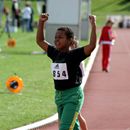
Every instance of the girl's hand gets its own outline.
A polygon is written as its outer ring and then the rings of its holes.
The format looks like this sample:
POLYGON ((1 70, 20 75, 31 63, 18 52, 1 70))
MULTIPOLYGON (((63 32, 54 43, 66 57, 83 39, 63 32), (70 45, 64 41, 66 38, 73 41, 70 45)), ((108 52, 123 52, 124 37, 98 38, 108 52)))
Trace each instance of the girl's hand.
POLYGON ((91 24, 91 25, 95 25, 96 23, 96 16, 95 15, 91 15, 89 16, 89 20, 91 24))
POLYGON ((48 20, 49 14, 45 13, 42 13, 39 20, 43 22, 46 22, 48 20))

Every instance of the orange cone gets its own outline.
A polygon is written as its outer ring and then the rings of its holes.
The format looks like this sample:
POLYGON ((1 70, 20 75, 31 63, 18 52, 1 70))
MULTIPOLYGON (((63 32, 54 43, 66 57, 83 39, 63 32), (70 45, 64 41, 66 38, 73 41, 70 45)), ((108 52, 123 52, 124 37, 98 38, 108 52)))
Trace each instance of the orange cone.
POLYGON ((10 38, 7 42, 8 47, 15 47, 16 45, 16 40, 12 38, 10 38))

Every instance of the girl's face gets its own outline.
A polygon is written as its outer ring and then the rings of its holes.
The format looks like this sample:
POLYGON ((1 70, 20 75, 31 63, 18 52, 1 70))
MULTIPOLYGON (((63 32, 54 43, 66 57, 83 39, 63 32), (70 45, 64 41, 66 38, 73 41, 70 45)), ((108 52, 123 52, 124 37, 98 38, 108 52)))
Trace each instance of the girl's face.
POLYGON ((64 51, 64 52, 69 50, 69 47, 71 43, 71 40, 67 39, 67 36, 66 36, 64 31, 59 30, 56 32, 55 39, 55 45, 58 50, 64 51))

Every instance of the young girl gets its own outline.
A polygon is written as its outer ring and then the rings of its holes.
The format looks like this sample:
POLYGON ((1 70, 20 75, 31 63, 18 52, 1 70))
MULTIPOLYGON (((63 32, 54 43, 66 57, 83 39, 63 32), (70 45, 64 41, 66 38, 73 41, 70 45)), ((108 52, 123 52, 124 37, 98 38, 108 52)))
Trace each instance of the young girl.
POLYGON ((36 39, 37 43, 43 50, 47 52, 47 56, 52 59, 52 61, 51 68, 54 80, 54 84, 56 92, 55 93, 55 102, 57 106, 58 115, 59 121, 59 130, 80 130, 79 126, 78 117, 80 111, 82 107, 84 97, 82 88, 80 86, 82 81, 79 75, 80 68, 79 67, 80 63, 86 58, 89 57, 96 46, 96 17, 92 15, 93 16, 89 16, 89 18, 91 25, 92 29, 91 34, 90 41, 89 45, 75 49, 71 50, 69 50, 69 48, 72 43, 74 38, 74 34, 70 28, 68 27, 62 27, 58 28, 55 35, 55 39, 54 44, 55 42, 55 47, 54 47, 48 43, 45 39, 44 35, 45 23, 48 19, 48 14, 46 13, 40 16, 39 22, 36 39))
POLYGON ((109 21, 108 19, 105 25, 102 29, 100 38, 99 43, 100 44, 102 45, 102 71, 109 72, 110 62, 111 52, 111 48, 113 44, 114 46, 115 39, 116 37, 114 32, 112 28, 112 27, 114 23, 110 18, 109 21))

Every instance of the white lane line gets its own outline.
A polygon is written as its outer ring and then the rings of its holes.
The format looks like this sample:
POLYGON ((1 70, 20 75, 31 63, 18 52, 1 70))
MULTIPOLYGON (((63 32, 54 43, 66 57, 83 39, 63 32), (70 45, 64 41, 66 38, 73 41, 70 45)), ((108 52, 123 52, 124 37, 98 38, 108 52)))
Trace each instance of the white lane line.
POLYGON ((57 113, 52 116, 48 118, 34 123, 24 126, 17 128, 11 130, 28 130, 40 127, 41 126, 51 123, 57 120, 58 118, 58 114, 57 113))
MULTIPOLYGON (((11 130, 28 130, 40 127, 44 125, 49 124, 58 120, 58 114, 57 113, 52 116, 46 119, 33 123, 28 125, 13 129, 11 130)), ((90 57, 89 56, 89 60, 86 67, 85 72, 85 76, 83 78, 82 84, 81 85, 84 90, 84 87, 87 80, 91 69, 95 58, 99 47, 98 43, 95 49, 92 53, 90 57)))

